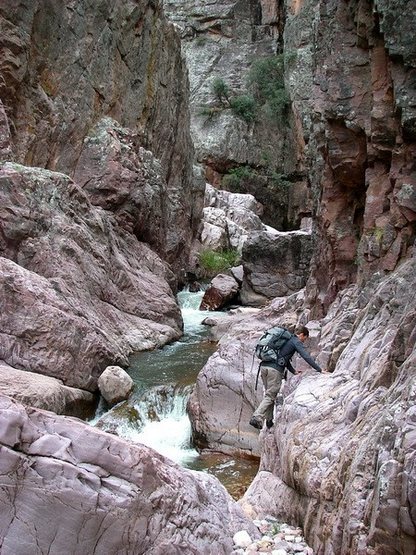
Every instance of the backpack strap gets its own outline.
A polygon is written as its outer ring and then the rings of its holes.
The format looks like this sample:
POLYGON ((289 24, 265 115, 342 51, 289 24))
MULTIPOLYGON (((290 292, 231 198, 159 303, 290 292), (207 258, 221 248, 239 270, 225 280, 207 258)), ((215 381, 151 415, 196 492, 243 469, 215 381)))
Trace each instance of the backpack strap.
POLYGON ((255 386, 255 391, 257 391, 258 381, 259 380, 260 368, 261 363, 260 361, 258 368, 256 379, 255 386))

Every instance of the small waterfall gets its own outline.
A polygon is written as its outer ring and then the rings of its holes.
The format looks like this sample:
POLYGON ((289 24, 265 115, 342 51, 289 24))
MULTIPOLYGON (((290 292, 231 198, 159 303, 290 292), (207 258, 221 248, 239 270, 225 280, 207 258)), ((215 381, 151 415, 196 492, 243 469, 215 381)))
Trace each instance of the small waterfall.
POLYGON ((135 383, 135 389, 128 402, 121 403, 103 415, 104 406, 99 407, 96 417, 91 424, 130 440, 144 444, 154 449, 182 466, 216 475, 236 500, 240 497, 258 470, 258 462, 245 459, 239 459, 216 453, 199 453, 191 446, 191 425, 186 412, 187 401, 194 385, 198 374, 211 354, 215 351, 216 346, 207 340, 208 328, 201 323, 207 316, 220 315, 225 313, 198 311, 204 292, 194 293, 183 291, 178 294, 178 301, 182 311, 184 323, 184 336, 174 343, 156 351, 138 353, 131 357, 129 372, 135 383))
POLYGON ((201 323, 208 313, 198 309, 204 292, 192 293, 186 290, 178 293, 178 302, 182 311, 184 323, 184 335, 180 340, 157 351, 138 353, 131 358, 131 364, 128 370, 135 383, 135 391, 129 401, 118 406, 107 413, 96 417, 91 423, 127 439, 147 445, 178 463, 185 466, 200 456, 191 445, 191 426, 186 410, 187 402, 198 373, 215 349, 214 345, 204 340, 208 332, 207 327, 201 323))
POLYGON ((186 412, 186 404, 192 389, 191 386, 171 386, 152 387, 134 404, 134 408, 140 416, 140 425, 137 427, 124 420, 117 428, 118 435, 153 448, 160 453, 181 465, 186 465, 199 456, 198 452, 191 447, 191 425, 186 412))

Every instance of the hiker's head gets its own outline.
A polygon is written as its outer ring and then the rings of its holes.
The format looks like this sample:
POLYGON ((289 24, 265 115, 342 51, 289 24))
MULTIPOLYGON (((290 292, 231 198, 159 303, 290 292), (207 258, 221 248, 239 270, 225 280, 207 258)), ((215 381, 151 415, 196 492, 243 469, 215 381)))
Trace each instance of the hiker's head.
POLYGON ((299 326, 296 330, 295 333, 299 339, 302 343, 306 341, 306 340, 309 336, 309 331, 307 327, 303 326, 299 326))

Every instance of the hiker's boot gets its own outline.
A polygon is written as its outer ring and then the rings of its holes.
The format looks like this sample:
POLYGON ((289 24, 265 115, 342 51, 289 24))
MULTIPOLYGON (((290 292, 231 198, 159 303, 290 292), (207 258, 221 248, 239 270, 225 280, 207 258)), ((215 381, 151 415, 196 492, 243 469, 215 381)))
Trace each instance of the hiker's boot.
POLYGON ((254 416, 250 419, 249 424, 252 426, 257 429, 261 430, 263 426, 262 420, 254 416))
POLYGON ((274 421, 272 420, 266 420, 266 427, 269 429, 273 427, 274 423, 274 421))

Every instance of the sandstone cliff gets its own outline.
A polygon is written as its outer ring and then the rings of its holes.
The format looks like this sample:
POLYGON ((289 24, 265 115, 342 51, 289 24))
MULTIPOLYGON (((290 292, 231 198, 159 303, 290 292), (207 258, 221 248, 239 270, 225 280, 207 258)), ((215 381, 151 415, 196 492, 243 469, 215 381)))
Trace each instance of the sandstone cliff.
POLYGON ((356 280, 363 282, 377 270, 392 271, 407 254, 415 239, 416 202, 415 139, 415 106, 416 90, 413 77, 416 67, 415 45, 411 38, 416 27, 415 10, 412 1, 398 3, 364 0, 336 3, 319 0, 309 0, 300 2, 288 2, 285 29, 285 48, 297 50, 297 57, 286 74, 292 100, 292 108, 302 133, 298 136, 306 165, 309 169, 310 183, 316 203, 317 246, 308 287, 308 299, 316 315, 322 315, 338 291, 356 280))

